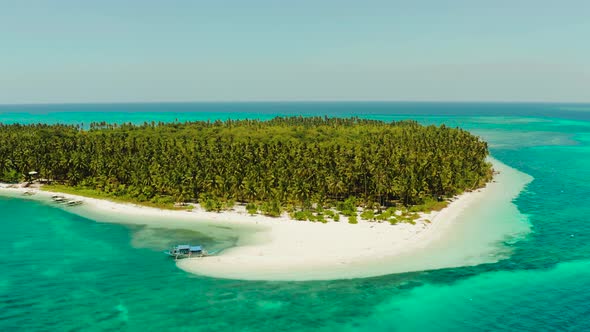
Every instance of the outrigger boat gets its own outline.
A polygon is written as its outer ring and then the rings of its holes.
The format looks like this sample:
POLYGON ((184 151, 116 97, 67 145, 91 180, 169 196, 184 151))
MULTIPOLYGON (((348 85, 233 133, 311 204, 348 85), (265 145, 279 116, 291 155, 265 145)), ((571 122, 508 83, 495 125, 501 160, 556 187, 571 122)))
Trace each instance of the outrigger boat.
POLYGON ((60 195, 53 195, 52 198, 53 201, 57 203, 63 203, 67 202, 67 200, 64 196, 60 195))
POLYGON ((65 196, 61 195, 52 195, 51 197, 53 201, 60 204, 64 204, 68 206, 75 206, 83 204, 83 201, 78 199, 67 199, 65 196))
POLYGON ((68 206, 75 206, 83 204, 83 201, 81 200, 69 200, 71 201, 67 201, 64 203, 68 206))
POLYGON ((196 257, 203 257, 208 255, 207 251, 201 246, 193 246, 186 244, 188 245, 178 245, 173 247, 169 250, 164 253, 176 259, 196 257))
POLYGON ((36 194, 36 192, 34 191, 26 191, 22 194, 25 196, 31 196, 36 194))

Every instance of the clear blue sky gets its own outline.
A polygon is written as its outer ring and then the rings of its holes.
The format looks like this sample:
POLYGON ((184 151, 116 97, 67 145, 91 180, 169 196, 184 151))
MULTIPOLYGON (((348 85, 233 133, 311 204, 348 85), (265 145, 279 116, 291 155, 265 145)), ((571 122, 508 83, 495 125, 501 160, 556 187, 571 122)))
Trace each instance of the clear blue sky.
POLYGON ((123 102, 140 101, 336 100, 568 101, 590 103, 590 0, 438 0, 424 1, 370 0, 358 1, 336 0, 214 0, 208 1, 154 0, 0 0, 0 103, 123 102))

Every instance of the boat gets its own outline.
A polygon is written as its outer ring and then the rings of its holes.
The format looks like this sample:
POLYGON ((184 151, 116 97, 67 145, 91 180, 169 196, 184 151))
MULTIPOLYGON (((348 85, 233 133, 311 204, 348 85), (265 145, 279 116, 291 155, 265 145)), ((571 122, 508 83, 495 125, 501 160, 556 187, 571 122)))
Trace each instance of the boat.
POLYGON ((173 257, 176 259, 196 257, 203 257, 208 255, 207 251, 200 245, 196 246, 192 246, 187 244, 177 245, 173 247, 169 250, 164 252, 169 256, 173 257))
POLYGON ((53 201, 57 203, 63 203, 67 202, 67 200, 64 196, 58 195, 53 195, 52 198, 53 201))
POLYGON ((36 192, 32 191, 26 191, 22 194, 25 196, 31 196, 36 194, 36 192))
POLYGON ((68 206, 75 206, 83 204, 83 201, 81 200, 70 200, 65 202, 65 204, 68 206))

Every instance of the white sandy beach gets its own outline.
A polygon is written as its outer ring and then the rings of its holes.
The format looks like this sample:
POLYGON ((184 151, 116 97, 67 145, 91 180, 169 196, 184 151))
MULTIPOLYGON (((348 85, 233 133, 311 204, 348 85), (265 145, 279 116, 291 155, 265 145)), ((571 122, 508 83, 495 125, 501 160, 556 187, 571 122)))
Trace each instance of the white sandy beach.
MULTIPOLYGON (((346 218, 325 224, 290 220, 287 216, 276 218, 261 216, 249 216, 242 207, 222 213, 207 212, 197 208, 190 212, 163 210, 69 195, 64 196, 83 200, 85 205, 69 209, 73 212, 99 221, 142 224, 150 226, 193 229, 204 232, 213 237, 236 238, 235 246, 214 256, 181 260, 177 263, 180 268, 196 274, 214 277, 255 280, 312 280, 354 278, 484 263, 497 261, 507 254, 499 243, 522 235, 530 230, 525 216, 521 215, 511 202, 532 178, 493 159, 495 170, 501 172, 484 188, 459 196, 446 209, 423 216, 415 225, 404 223, 395 224, 361 221, 356 225, 348 224, 346 218)), ((2 185, 0 191, 5 195, 17 195, 22 197, 23 188, 9 189, 2 185)), ((39 192, 27 198, 48 201, 51 193, 39 192)))

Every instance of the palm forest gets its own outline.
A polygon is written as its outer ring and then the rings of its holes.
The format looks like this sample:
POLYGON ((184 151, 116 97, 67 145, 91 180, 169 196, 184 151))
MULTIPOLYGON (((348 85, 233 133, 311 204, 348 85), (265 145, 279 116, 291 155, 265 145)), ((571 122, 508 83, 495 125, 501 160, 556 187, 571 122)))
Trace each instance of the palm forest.
POLYGON ((31 180, 27 174, 34 170, 40 178, 51 182, 47 189, 162 207, 178 206, 182 203, 198 203, 207 210, 216 211, 233 208, 235 204, 246 205, 248 212, 277 216, 286 211, 296 219, 340 219, 338 211, 355 221, 357 209, 364 208, 369 219, 397 207, 418 210, 436 209, 450 197, 485 185, 492 178, 492 165, 486 161, 488 150, 486 142, 462 129, 443 126, 423 126, 414 121, 387 122, 355 118, 301 117, 278 117, 268 121, 252 120, 203 121, 180 123, 109 124, 103 122, 86 125, 40 124, 0 124, 0 181, 12 183, 31 180))

